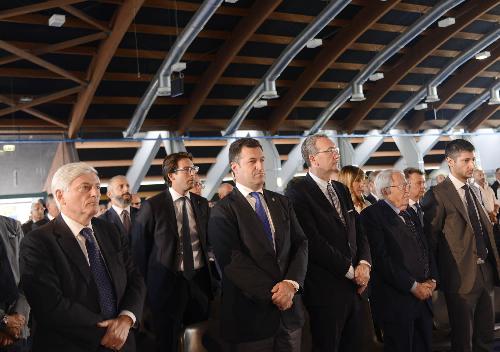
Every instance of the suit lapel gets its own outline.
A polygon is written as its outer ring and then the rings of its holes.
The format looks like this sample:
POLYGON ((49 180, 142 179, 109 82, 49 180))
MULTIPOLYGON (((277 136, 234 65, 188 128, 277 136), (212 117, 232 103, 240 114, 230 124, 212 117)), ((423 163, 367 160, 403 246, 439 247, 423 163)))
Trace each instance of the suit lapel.
POLYGON ((166 202, 166 207, 165 211, 168 219, 172 220, 167 222, 170 226, 170 231, 167 233, 170 233, 175 234, 174 239, 177 248, 178 242, 177 244, 178 238, 178 234, 179 232, 177 226, 177 220, 174 207, 173 199, 170 193, 169 189, 168 188, 165 192, 166 202))
POLYGON ((333 206, 319 187, 308 173, 306 176, 306 183, 309 189, 310 194, 313 199, 318 201, 318 206, 323 209, 331 213, 334 218, 338 220, 338 222, 342 224, 342 222, 337 212, 333 206))
POLYGON ((111 219, 111 222, 115 223, 119 228, 122 233, 126 234, 126 232, 122 222, 119 215, 113 207, 112 206, 109 210, 111 219))
POLYGON ((465 206, 456 189, 453 183, 448 176, 443 183, 443 188, 445 189, 445 193, 449 195, 449 198, 451 202, 463 217, 468 224, 469 220, 467 212, 465 208, 465 206))
POLYGON ((264 190, 264 198, 268 207, 275 233, 274 232, 274 237, 276 249, 275 249, 277 256, 283 247, 283 241, 285 240, 282 225, 282 213, 280 209, 280 205, 276 198, 270 194, 267 190, 264 190))
POLYGON ((55 219, 54 226, 54 231, 57 237, 58 236, 57 240, 62 249, 66 254, 70 261, 74 263, 84 278, 87 283, 89 283, 91 279, 91 274, 89 266, 84 254, 78 242, 73 234, 69 228, 60 215, 55 219))
POLYGON ((205 229, 200 228, 201 218, 202 216, 200 206, 200 200, 194 196, 193 197, 193 193, 190 194, 191 204, 193 208, 193 212, 195 217, 196 226, 198 234, 202 247, 202 248, 205 253, 206 247, 206 238, 205 229))

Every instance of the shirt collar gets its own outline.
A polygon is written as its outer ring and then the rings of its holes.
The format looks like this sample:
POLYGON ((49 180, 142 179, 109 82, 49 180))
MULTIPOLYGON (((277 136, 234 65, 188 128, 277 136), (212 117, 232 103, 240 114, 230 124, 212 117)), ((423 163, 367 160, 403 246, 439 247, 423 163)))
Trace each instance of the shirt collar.
POLYGON ((398 215, 399 215, 401 211, 396 207, 389 201, 386 199, 383 200, 391 207, 391 209, 398 215))
MULTIPOLYGON (((236 183, 236 187, 242 194, 246 199, 250 193, 255 192, 255 191, 237 182, 236 183)), ((263 190, 261 187, 260 189, 256 191, 262 194, 263 194, 263 190)))
POLYGON ((112 203, 112 208, 114 209, 117 214, 121 216, 123 211, 126 210, 127 210, 130 215, 130 205, 124 208, 122 208, 113 204, 112 203))
POLYGON ((413 206, 417 203, 419 203, 415 201, 410 198, 409 201, 409 206, 413 206))
MULTIPOLYGON (((169 187, 169 191, 172 197, 173 201, 174 202, 180 198, 184 197, 185 196, 179 193, 174 189, 171 187, 169 187)), ((187 192, 187 194, 185 195, 189 200, 190 198, 190 192, 187 192)))
POLYGON ((75 237, 80 234, 81 230, 84 228, 89 228, 93 231, 91 223, 85 226, 76 221, 72 219, 68 216, 61 212, 61 215, 64 221, 67 225, 75 237))
POLYGON ((310 171, 308 173, 311 177, 318 185, 322 190, 326 190, 328 185, 328 181, 326 181, 320 178, 314 174, 310 171))
POLYGON ((457 190, 462 189, 463 186, 467 184, 463 182, 458 179, 450 173, 448 176, 449 178, 452 182, 454 186, 457 190))

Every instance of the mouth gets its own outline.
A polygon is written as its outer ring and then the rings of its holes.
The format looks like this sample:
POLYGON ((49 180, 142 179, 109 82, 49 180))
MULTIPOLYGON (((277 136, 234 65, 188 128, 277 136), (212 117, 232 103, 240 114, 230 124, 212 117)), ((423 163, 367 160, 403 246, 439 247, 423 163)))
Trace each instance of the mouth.
POLYGON ((127 192, 121 195, 123 196, 121 197, 125 198, 129 198, 130 199, 131 198, 131 194, 127 192))

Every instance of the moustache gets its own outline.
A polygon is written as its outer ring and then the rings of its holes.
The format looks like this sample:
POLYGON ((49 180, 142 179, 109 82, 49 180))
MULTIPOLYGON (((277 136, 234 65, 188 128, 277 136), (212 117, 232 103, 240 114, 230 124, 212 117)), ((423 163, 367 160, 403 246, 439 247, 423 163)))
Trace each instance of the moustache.
POLYGON ((123 196, 127 196, 131 197, 131 193, 127 192, 126 192, 122 194, 122 198, 123 196))

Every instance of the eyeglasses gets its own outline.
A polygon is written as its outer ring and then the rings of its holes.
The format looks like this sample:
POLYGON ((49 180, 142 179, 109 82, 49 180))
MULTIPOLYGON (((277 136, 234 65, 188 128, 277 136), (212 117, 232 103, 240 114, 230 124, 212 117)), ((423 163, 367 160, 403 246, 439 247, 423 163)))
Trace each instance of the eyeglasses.
POLYGON ((98 184, 96 185, 92 185, 87 183, 83 183, 77 187, 77 191, 80 193, 87 193, 91 191, 94 187, 99 193, 101 188, 102 187, 98 184))
POLYGON ((397 185, 393 185, 389 186, 389 188, 393 187, 397 188, 402 191, 408 189, 410 185, 407 183, 402 183, 404 184, 397 185))
POLYGON ((199 169, 199 167, 197 166, 191 166, 193 167, 188 167, 175 169, 172 171, 173 173, 178 172, 184 172, 192 174, 194 174, 198 173, 199 169))
POLYGON ((339 148, 337 147, 331 147, 327 149, 322 151, 319 151, 315 154, 326 153, 339 155, 340 154, 339 152, 339 148))
POLYGON ((205 187, 205 185, 201 182, 195 182, 194 185, 194 187, 199 187, 200 189, 204 189, 205 187))

